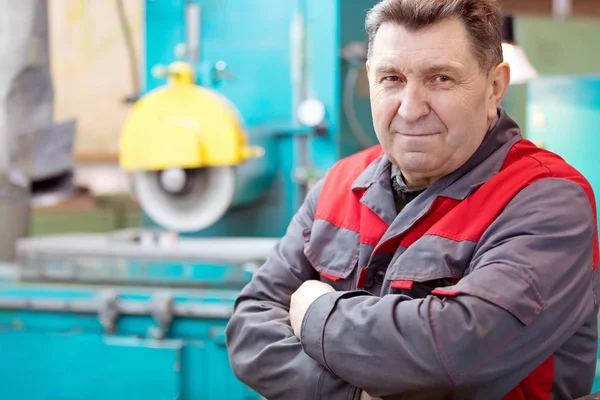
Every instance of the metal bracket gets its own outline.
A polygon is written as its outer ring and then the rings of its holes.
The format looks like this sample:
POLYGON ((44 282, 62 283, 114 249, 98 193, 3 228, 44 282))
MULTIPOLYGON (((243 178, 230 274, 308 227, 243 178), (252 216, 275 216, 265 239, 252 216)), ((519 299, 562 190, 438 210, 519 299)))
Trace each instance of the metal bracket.
POLYGON ((100 292, 99 297, 98 314, 99 320, 105 331, 105 333, 114 333, 116 327, 116 323, 119 313, 118 303, 119 295, 115 290, 104 290, 100 292))
POLYGON ((172 293, 168 292, 158 292, 152 296, 153 298, 154 306, 152 314, 159 327, 151 332, 156 339, 163 339, 167 332, 174 317, 174 301, 172 293))

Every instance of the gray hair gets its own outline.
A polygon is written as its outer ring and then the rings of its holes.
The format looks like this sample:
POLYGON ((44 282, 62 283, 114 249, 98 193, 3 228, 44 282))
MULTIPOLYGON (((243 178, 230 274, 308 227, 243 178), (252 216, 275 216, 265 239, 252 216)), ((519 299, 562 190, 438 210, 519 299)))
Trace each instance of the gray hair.
POLYGON ((501 29, 502 25, 501 8, 497 0, 382 0, 368 12, 366 20, 366 28, 369 38, 369 56, 371 55, 374 39, 381 25, 385 23, 392 23, 397 24, 411 31, 416 31, 447 19, 457 18, 463 22, 468 33, 474 55, 477 59, 482 70, 488 72, 495 66, 503 61, 501 29))

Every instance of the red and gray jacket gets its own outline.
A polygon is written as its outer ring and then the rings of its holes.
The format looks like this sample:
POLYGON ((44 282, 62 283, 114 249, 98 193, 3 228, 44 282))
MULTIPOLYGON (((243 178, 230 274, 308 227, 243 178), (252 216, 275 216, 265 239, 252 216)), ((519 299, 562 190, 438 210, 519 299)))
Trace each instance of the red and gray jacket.
POLYGON ((279 243, 239 297, 226 332, 231 364, 237 377, 270 400, 287 399, 357 400, 361 390, 385 399, 570 399, 589 394, 595 374, 597 348, 598 244, 595 202, 591 187, 582 175, 555 154, 539 149, 522 137, 516 124, 499 109, 500 119, 471 159, 458 170, 436 182, 397 214, 391 184, 391 164, 378 146, 339 161, 309 195, 279 243), (305 280, 322 279, 338 291, 319 297, 307 311, 302 328, 302 341, 296 339, 290 326, 288 312, 290 296, 305 280))

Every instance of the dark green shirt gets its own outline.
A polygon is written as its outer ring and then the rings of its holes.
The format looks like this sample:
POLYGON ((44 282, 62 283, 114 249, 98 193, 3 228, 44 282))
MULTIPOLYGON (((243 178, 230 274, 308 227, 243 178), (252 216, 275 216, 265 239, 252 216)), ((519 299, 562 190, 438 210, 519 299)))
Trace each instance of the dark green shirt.
POLYGON ((392 181, 392 187, 394 194, 394 200, 396 208, 396 212, 400 213, 405 206, 414 199, 420 194, 426 190, 426 188, 416 189, 412 189, 408 188, 402 176, 402 174, 398 167, 392 165, 391 175, 392 181))

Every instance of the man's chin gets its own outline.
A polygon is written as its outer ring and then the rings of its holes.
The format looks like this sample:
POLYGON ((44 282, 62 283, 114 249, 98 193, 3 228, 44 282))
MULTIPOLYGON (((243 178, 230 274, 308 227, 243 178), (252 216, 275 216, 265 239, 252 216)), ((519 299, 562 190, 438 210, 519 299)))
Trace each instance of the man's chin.
POLYGON ((434 165, 430 160, 412 159, 410 155, 403 155, 400 162, 396 163, 399 168, 406 183, 410 187, 416 189, 429 186, 433 183, 440 174, 440 169, 439 165, 434 165))
POLYGON ((404 152, 394 157, 394 160, 397 160, 396 164, 401 170, 403 172, 409 173, 413 175, 426 176, 434 172, 441 167, 432 161, 433 156, 430 154, 422 152, 404 152))

